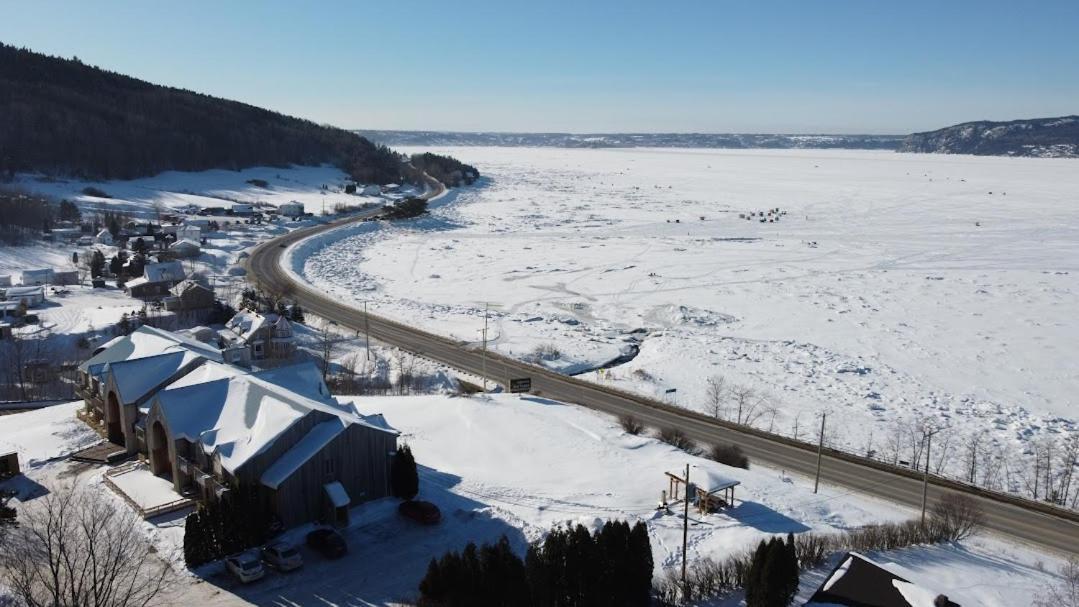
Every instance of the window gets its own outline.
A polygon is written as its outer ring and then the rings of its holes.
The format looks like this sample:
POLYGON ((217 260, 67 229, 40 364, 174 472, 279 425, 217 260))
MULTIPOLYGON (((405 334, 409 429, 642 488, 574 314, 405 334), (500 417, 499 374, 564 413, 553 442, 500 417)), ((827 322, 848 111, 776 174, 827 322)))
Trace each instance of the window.
POLYGON ((335 461, 331 459, 327 459, 323 461, 324 473, 328 477, 333 475, 335 472, 335 461))

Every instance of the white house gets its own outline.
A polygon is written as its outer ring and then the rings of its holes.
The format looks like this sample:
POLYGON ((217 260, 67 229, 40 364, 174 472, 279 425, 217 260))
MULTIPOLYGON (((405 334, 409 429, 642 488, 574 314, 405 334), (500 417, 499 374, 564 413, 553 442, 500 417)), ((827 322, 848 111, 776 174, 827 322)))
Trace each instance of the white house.
POLYGON ((304 205, 297 201, 290 201, 290 202, 279 205, 278 210, 279 214, 284 217, 293 217, 293 218, 302 216, 305 212, 304 205))
POLYGON ((175 235, 178 241, 187 240, 197 243, 201 242, 202 232, 202 228, 196 225, 185 224, 177 227, 175 231, 175 235))
POLYGON ((254 207, 249 204, 238 204, 233 204, 231 210, 234 215, 252 215, 254 212, 254 207))
POLYGON ((34 270, 25 270, 22 272, 21 285, 26 286, 46 285, 53 282, 53 269, 36 269, 34 270))
POLYGON ((101 229, 94 238, 94 242, 97 244, 106 245, 113 245, 113 238, 111 232, 107 229, 101 229))
POLYGON ((23 286, 21 287, 12 287, 7 289, 5 297, 6 301, 10 302, 23 303, 28 307, 34 307, 45 302, 44 287, 40 286, 23 286))

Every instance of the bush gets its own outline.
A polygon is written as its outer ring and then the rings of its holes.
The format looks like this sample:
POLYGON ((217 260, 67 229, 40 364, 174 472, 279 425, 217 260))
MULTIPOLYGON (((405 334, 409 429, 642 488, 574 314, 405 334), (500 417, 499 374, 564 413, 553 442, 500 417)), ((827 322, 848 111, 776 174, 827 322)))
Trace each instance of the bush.
POLYGON ((700 450, 698 446, 681 430, 673 427, 667 427, 658 431, 656 438, 676 448, 687 452, 694 455, 699 454, 700 450))
POLYGON ((930 523, 941 538, 950 541, 961 541, 977 532, 984 522, 984 512, 971 496, 950 492, 938 500, 933 509, 930 523))
POLYGON ((102 190, 98 188, 92 186, 88 186, 82 189, 82 193, 88 196, 92 196, 100 198, 112 198, 109 194, 102 190))
POLYGON ((638 419, 631 415, 627 415, 620 416, 619 422, 623 430, 629 434, 638 435, 644 431, 645 427, 638 419))
POLYGON ((530 353, 523 357, 527 362, 538 363, 546 361, 552 361, 560 359, 562 354, 556 346, 549 343, 536 345, 530 353))
POLYGON ((424 198, 411 197, 400 201, 393 205, 385 207, 383 213, 384 218, 392 220, 413 218, 421 215, 427 213, 427 202, 424 198))
POLYGON ((710 455, 713 460, 726 465, 745 469, 749 469, 749 461, 742 451, 739 446, 732 444, 727 445, 713 445, 710 455))

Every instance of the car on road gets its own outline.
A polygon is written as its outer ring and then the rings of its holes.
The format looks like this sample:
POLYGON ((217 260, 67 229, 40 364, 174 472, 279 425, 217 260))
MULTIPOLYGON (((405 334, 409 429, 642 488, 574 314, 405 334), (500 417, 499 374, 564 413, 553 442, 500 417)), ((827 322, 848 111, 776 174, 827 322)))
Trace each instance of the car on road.
POLYGON ((303 560, 301 555, 297 549, 291 545, 285 542, 276 542, 263 548, 261 552, 261 556, 263 561, 278 571, 290 571, 298 568, 303 565, 303 560))
POLYGON ((328 558, 334 559, 342 557, 347 551, 347 546, 343 538, 337 531, 327 528, 320 528, 310 532, 306 538, 307 545, 328 558))
POLYGON ((399 515, 400 514, 422 524, 431 525, 439 523, 441 519, 441 513, 438 507, 434 504, 430 502, 419 500, 408 500, 400 504, 398 508, 399 515))
POLYGON ((255 581, 264 577, 265 573, 262 563, 257 554, 250 552, 246 552, 228 557, 225 562, 227 570, 242 583, 249 583, 255 581))

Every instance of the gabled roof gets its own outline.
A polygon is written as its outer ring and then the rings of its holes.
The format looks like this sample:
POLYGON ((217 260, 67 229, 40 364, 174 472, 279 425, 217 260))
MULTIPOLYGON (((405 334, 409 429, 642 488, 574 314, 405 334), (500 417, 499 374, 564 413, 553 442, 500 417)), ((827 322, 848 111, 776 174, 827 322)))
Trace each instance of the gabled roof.
POLYGON ((150 395, 152 390, 160 386, 177 374, 199 365, 208 359, 187 349, 177 349, 162 354, 108 363, 107 362, 102 372, 111 374, 117 388, 119 401, 123 404, 136 403, 150 395))
MULTIPOLYGON (((851 552, 840 559, 839 563, 810 600, 804 607, 842 606, 859 607, 934 607, 938 594, 915 584, 862 555, 851 552)), ((951 607, 961 607, 956 603, 947 601, 942 604, 951 607)))
POLYGON ((20 286, 18 287, 10 287, 6 288, 6 297, 9 299, 16 297, 27 296, 39 294, 44 295, 44 286, 20 286))
POLYGON ((175 295, 179 296, 190 289, 200 289, 212 293, 213 291, 209 288, 191 279, 185 279, 174 286, 169 290, 175 295))
POLYGON ((143 278, 148 282, 180 281, 184 279, 186 275, 182 265, 179 261, 166 261, 168 262, 149 263, 144 266, 143 278))
MULTIPOLYGON (((169 388, 159 392, 155 400, 173 436, 199 442, 207 453, 216 453, 224 469, 232 472, 266 449, 283 433, 305 416, 316 411, 336 416, 342 425, 359 424, 382 431, 387 431, 372 425, 335 402, 313 400, 269 382, 252 374, 240 374, 197 384, 169 388)), ((177 383, 186 384, 183 379, 177 383)))
POLYGON ((95 375, 101 375, 106 364, 157 355, 171 351, 185 349, 211 360, 220 362, 222 358, 219 350, 211 346, 175 333, 147 326, 140 326, 129 335, 116 338, 107 343, 103 350, 80 365, 78 370, 95 375))
POLYGON ((259 482, 270 488, 276 489, 306 462, 320 451, 345 430, 347 424, 339 418, 334 419, 317 424, 300 440, 290 449, 279 457, 277 461, 263 472, 259 482))

